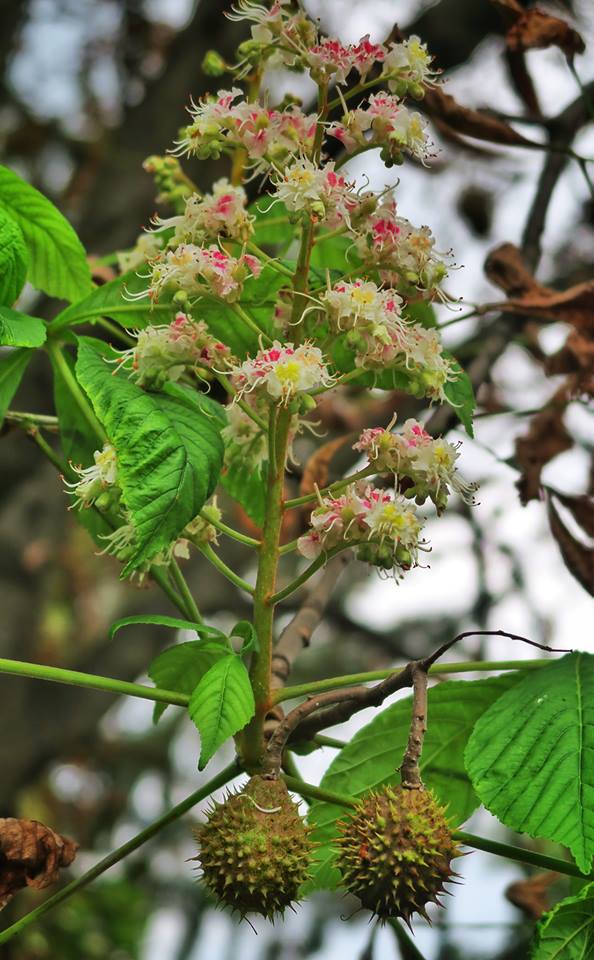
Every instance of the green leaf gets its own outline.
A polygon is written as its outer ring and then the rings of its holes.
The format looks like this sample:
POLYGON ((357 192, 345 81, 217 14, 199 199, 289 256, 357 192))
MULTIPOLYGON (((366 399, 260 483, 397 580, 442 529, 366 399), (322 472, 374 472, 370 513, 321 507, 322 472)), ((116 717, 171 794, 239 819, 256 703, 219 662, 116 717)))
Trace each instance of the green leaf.
POLYGON ((256 470, 248 470, 249 464, 239 465, 234 463, 225 468, 220 477, 220 484, 226 491, 244 510, 251 520, 261 528, 264 524, 266 505, 266 499, 268 464, 263 462, 256 470))
POLYGON ((88 396, 117 453, 119 482, 123 498, 136 531, 136 550, 123 571, 124 576, 146 563, 171 544, 198 513, 215 488, 223 459, 223 445, 220 433, 220 421, 212 412, 214 402, 178 387, 162 393, 146 393, 124 376, 113 376, 113 369, 102 356, 102 345, 90 338, 80 338, 76 370, 78 379, 88 396))
POLYGON ((0 166, 0 209, 14 219, 20 228, 29 253, 29 263, 28 278, 32 285, 49 295, 72 301, 86 295, 91 288, 91 277, 84 248, 73 228, 51 201, 5 166, 0 166))
MULTIPOLYGON (((223 633, 220 640, 205 639, 180 643, 166 649, 153 660, 148 669, 148 674, 158 688, 190 695, 203 677, 221 658, 229 656, 229 650, 223 633)), ((156 702, 153 713, 153 722, 156 724, 169 704, 156 702)))
POLYGON ((267 197, 249 206, 249 213, 255 217, 253 241, 259 246, 281 245, 285 246, 289 244, 293 238, 295 230, 294 224, 289 223, 287 207, 280 201, 271 206, 267 197))
MULTIPOLYGON (((428 695, 428 726, 421 761, 421 769, 424 782, 447 808, 448 817, 458 826, 480 805, 464 768, 464 749, 475 723, 488 707, 524 675, 519 672, 511 672, 498 677, 475 681, 448 681, 430 688, 428 695)), ((406 745, 410 726, 412 698, 406 697, 377 714, 338 754, 323 777, 320 786, 327 790, 357 797, 382 785, 400 782, 398 771, 406 745)), ((314 802, 307 817, 315 828, 313 839, 321 845, 317 852, 313 880, 307 889, 334 888, 340 881, 339 873, 333 862, 332 842, 337 834, 336 820, 344 816, 344 808, 328 803, 314 802)))
POLYGON ((46 339, 46 325, 41 319, 13 310, 7 306, 0 306, 0 345, 7 346, 28 347, 32 348, 42 346, 46 339))
POLYGON ((24 348, 8 352, 0 351, 0 425, 2 424, 4 417, 17 390, 25 370, 33 354, 31 350, 24 348))
POLYGON ((243 656, 250 652, 259 652, 259 642, 257 634, 252 623, 245 620, 238 621, 230 632, 229 637, 238 637, 244 641, 241 648, 240 655, 243 656))
POLYGON ((21 229, 14 219, 10 216, 0 206, 0 304, 12 305, 17 299, 25 283, 29 259, 27 250, 21 229))
POLYGON ((477 793, 486 807, 508 827, 535 837, 543 837, 568 846, 584 874, 591 870, 594 847, 594 654, 574 653, 531 673, 490 708, 477 723, 466 749, 467 769, 477 793))
POLYGON ((131 299, 132 295, 147 289, 148 279, 131 271, 115 279, 95 288, 88 296, 72 304, 56 316, 52 323, 52 330, 56 332, 79 323, 94 322, 101 317, 107 317, 120 323, 123 327, 138 329, 153 324, 168 323, 174 318, 175 306, 164 297, 157 303, 152 303, 148 296, 137 299, 131 299))
POLYGON ((229 305, 211 300, 204 299, 192 307, 191 313, 196 319, 205 321, 213 336, 229 347, 234 355, 240 359, 255 353, 259 349, 258 338, 233 311, 229 305))
POLYGON ((536 927, 535 939, 531 954, 531 960, 586 960, 594 956, 594 884, 589 884, 582 889, 578 895, 567 898, 556 904, 553 910, 545 914, 536 927))
POLYGON ((350 272, 356 267, 361 265, 361 260, 357 253, 352 240, 344 236, 338 236, 326 241, 321 239, 313 246, 310 262, 311 267, 316 268, 316 275, 319 279, 318 271, 322 271, 325 277, 326 270, 330 270, 331 274, 336 273, 340 275, 350 272))
POLYGON ((209 639, 217 639, 226 641, 226 635, 218 629, 204 624, 174 617, 159 615, 135 615, 119 619, 113 623, 108 634, 111 640, 119 630, 126 626, 141 624, 159 625, 174 629, 182 629, 191 630, 199 635, 209 639))
MULTIPOLYGON (((457 379, 446 384, 444 390, 447 399, 469 436, 474 438, 473 421, 473 416, 476 404, 472 383, 468 375, 456 360, 452 369, 458 374, 457 379)), ((448 352, 444 350, 444 355, 451 357, 448 352)))
POLYGON ((201 751, 198 769, 202 770, 219 747, 230 737, 242 729, 255 714, 255 703, 248 672, 240 657, 236 655, 229 655, 215 663, 202 678, 192 693, 189 708, 190 717, 198 729, 201 737, 201 751))

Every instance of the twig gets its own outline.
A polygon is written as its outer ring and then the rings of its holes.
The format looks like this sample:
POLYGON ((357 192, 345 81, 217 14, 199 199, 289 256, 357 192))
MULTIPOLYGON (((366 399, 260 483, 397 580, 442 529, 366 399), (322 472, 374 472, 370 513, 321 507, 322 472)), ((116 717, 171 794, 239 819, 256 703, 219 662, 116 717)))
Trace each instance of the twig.
POLYGON ((427 668, 422 664, 416 664, 412 665, 413 685, 413 701, 411 722, 409 736, 402 764, 400 770, 402 787, 409 789, 421 789, 423 785, 421 778, 419 765, 425 733, 427 728, 427 689, 428 681, 427 668))

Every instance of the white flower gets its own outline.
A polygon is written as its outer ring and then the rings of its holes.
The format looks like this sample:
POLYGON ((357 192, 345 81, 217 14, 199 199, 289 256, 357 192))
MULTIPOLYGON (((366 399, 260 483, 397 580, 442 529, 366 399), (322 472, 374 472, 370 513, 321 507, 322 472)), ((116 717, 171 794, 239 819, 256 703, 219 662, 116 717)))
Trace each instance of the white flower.
POLYGON ((232 371, 232 380, 238 391, 239 397, 254 390, 267 393, 270 397, 286 405, 295 395, 320 386, 330 386, 333 382, 325 364, 321 350, 307 342, 296 347, 290 343, 282 345, 279 341, 274 341, 273 345, 265 350, 260 350, 255 358, 249 358, 232 371))
POLYGON ((193 193, 185 201, 184 214, 164 219, 155 216, 154 221, 158 232, 174 226, 174 234, 169 245, 173 247, 179 244, 199 244, 207 239, 216 239, 223 237, 243 242, 247 241, 253 231, 252 218, 247 212, 247 195, 243 187, 231 185, 227 179, 220 179, 213 186, 212 194, 201 195, 193 193))
POLYGON ((136 269, 158 255, 161 250, 161 239, 152 232, 143 232, 138 236, 133 248, 127 251, 118 251, 116 254, 118 265, 121 272, 127 272, 136 269))
POLYGON ((327 164, 323 167, 318 167, 309 160, 304 158, 295 161, 274 179, 275 190, 274 197, 285 204, 288 210, 293 213, 307 212, 318 221, 323 221, 327 226, 335 227, 345 224, 350 225, 350 217, 360 204, 360 199, 353 189, 354 185, 335 171, 333 162, 327 164))
POLYGON ((105 443, 102 449, 94 452, 94 464, 86 468, 78 467, 71 465, 74 472, 81 478, 75 482, 64 482, 75 499, 74 507, 88 507, 94 504, 102 493, 111 487, 116 487, 118 477, 116 451, 111 444, 105 443))
MULTIPOLYGON (((173 287, 191 294, 209 293, 229 301, 237 300, 241 294, 244 281, 250 274, 257 277, 261 271, 261 265, 258 258, 244 253, 237 258, 213 245, 207 248, 200 247, 193 244, 182 244, 152 262, 152 272, 149 291, 149 296, 156 300, 163 289, 167 287, 173 287)), ((137 296, 146 296, 145 291, 137 296)))

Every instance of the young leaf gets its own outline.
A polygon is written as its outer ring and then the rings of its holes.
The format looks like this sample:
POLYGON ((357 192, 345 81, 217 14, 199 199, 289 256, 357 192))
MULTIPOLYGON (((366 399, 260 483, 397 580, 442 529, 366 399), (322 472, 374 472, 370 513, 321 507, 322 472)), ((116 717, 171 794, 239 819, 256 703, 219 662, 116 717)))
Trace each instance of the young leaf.
POLYGON ((244 641, 241 648, 240 654, 243 656, 252 651, 258 652, 259 648, 259 641, 254 627, 252 623, 245 620, 241 620, 233 627, 229 635, 231 637, 238 637, 244 641))
MULTIPOLYGON (((168 690, 186 694, 189 696, 209 669, 223 657, 229 657, 229 652, 225 637, 222 633, 220 639, 206 639, 181 643, 166 649, 153 660, 148 669, 148 674, 157 687, 168 690)), ((155 704, 152 721, 156 724, 169 704, 160 702, 155 704)))
POLYGON ((214 416, 209 398, 195 398, 181 388, 159 394, 145 392, 124 376, 115 376, 102 355, 102 347, 90 338, 80 338, 76 369, 78 380, 86 392, 117 453, 119 483, 136 532, 136 549, 121 576, 127 575, 168 547, 181 533, 186 524, 196 516, 215 488, 222 464, 223 446, 220 434, 221 420, 214 416))
MULTIPOLYGON (((474 438, 473 423, 473 416, 476 404, 472 383, 468 375, 456 360, 453 367, 458 379, 448 382, 445 386, 444 391, 447 399, 469 436, 474 438)), ((444 351, 445 356, 451 356, 448 352, 444 351)))
POLYGON ((0 425, 2 424, 4 417, 13 397, 17 390, 25 370, 33 354, 32 350, 24 348, 7 352, 0 351, 0 425))
MULTIPOLYGON (((428 695, 428 725, 421 761, 421 773, 426 786, 434 791, 439 801, 447 807, 448 818, 458 827, 480 805, 464 768, 464 748, 475 723, 485 710, 507 690, 519 682, 524 674, 511 672, 498 677, 475 681, 448 681, 430 688, 428 695)), ((398 768, 405 749, 409 732, 412 699, 408 696, 377 714, 339 753, 324 775, 320 785, 325 789, 357 797, 384 784, 400 782, 398 768)), ((344 816, 344 808, 316 801, 312 806, 308 818, 315 828, 314 839, 321 845, 317 852, 311 889, 334 887, 339 881, 339 874, 333 863, 332 842, 337 833, 336 820, 344 816)))
POLYGON ((42 346, 46 339, 46 326, 42 320, 11 309, 7 306, 0 306, 0 345, 5 346, 28 347, 32 348, 42 346))
POLYGON ((12 305, 17 299, 25 283, 29 258, 22 232, 16 221, 0 207, 0 304, 12 305))
POLYGON ((215 663, 202 678, 192 693, 188 710, 191 718, 199 731, 201 739, 201 751, 198 769, 202 770, 219 747, 230 737, 242 729, 253 717, 255 710, 254 697, 247 670, 240 657, 236 655, 229 655, 215 663))
POLYGON ((182 629, 191 630, 201 636, 211 639, 217 639, 226 641, 226 635, 221 631, 216 628, 203 624, 174 617, 159 615, 146 615, 142 614, 122 618, 113 623, 108 634, 111 640, 120 629, 126 626, 140 624, 162 625, 172 629, 182 629))
POLYGON ((531 960, 586 960, 594 955, 594 883, 583 887, 579 894, 567 898, 558 903, 551 911, 545 914, 536 927, 535 939, 530 956, 531 960))
POLYGON ((133 300, 130 296, 148 288, 148 277, 139 276, 133 270, 94 289, 88 296, 72 304, 56 316, 52 323, 53 332, 84 322, 94 322, 101 317, 107 317, 118 322, 123 326, 136 329, 159 323, 167 323, 173 320, 175 312, 173 304, 164 297, 159 303, 152 303, 148 296, 133 300))
POLYGON ((585 873, 590 872, 594 850, 594 655, 573 653, 529 674, 516 686, 502 696, 477 723, 466 748, 466 766, 474 787, 484 805, 508 827, 535 837, 543 837, 569 846, 579 868, 585 873))
POLYGON ((52 296, 72 301, 86 295, 91 290, 91 277, 84 249, 72 226, 48 199, 6 167, 0 165, 0 209, 10 216, 20 228, 29 253, 28 279, 33 286, 52 296))

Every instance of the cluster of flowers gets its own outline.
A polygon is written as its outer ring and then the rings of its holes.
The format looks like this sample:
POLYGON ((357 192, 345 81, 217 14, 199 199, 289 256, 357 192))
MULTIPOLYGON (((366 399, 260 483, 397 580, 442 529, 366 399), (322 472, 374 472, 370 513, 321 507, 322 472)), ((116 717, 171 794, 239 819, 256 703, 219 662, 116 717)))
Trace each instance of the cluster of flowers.
POLYGON ((260 350, 254 358, 249 358, 231 370, 231 378, 239 399, 253 391, 266 394, 274 400, 286 405, 299 393, 305 392, 313 388, 331 386, 332 378, 326 366, 321 350, 307 342, 297 347, 290 343, 282 344, 275 340, 270 348, 260 350))
POLYGON ((173 248, 181 244, 199 244, 208 239, 223 238, 245 243, 253 232, 252 218, 247 211, 247 196, 243 187, 231 185, 227 179, 223 178, 214 183, 211 194, 201 195, 192 192, 185 200, 183 213, 169 218, 155 217, 153 221, 158 231, 174 227, 174 233, 168 245, 173 248))
POLYGON ((296 69, 307 69, 318 83, 331 80, 339 84, 345 84, 349 75, 354 70, 363 81, 374 66, 381 66, 381 75, 391 90, 401 96, 407 94, 421 98, 424 85, 433 81, 436 74, 431 68, 431 58, 426 48, 415 35, 403 41, 386 44, 371 43, 368 35, 353 44, 344 44, 338 40, 320 37, 313 23, 300 12, 295 13, 289 0, 278 0, 269 8, 251 0, 239 0, 230 19, 247 19, 255 24, 251 29, 252 38, 240 46, 238 53, 246 63, 259 64, 266 60, 271 65, 284 65, 296 69))
POLYGON ((402 496, 392 491, 381 490, 360 482, 349 485, 341 496, 320 498, 320 504, 311 514, 311 529, 298 540, 298 550, 306 558, 313 559, 338 546, 357 546, 359 558, 382 569, 393 571, 394 577, 401 577, 405 571, 418 563, 418 552, 427 546, 420 539, 422 523, 413 505, 402 496))
POLYGON ((339 140, 349 154, 363 147, 378 146, 382 148, 381 158, 388 164, 401 163, 403 159, 402 152, 406 150, 420 161, 428 157, 429 143, 426 132, 426 122, 418 112, 411 112, 395 95, 382 91, 370 96, 368 106, 348 111, 343 115, 340 122, 333 123, 328 129, 328 134, 339 140))
POLYGON ((334 229, 344 225, 351 226, 351 217, 361 206, 361 199, 354 189, 354 184, 335 171, 333 161, 321 167, 316 166, 311 160, 303 158, 294 162, 274 179, 275 190, 273 203, 282 200, 290 214, 298 214, 306 211, 312 218, 330 228, 334 229))
MULTIPOLYGON (((257 257, 244 253, 235 257, 216 246, 202 247, 190 243, 180 245, 173 250, 164 251, 150 262, 151 274, 148 295, 155 302, 165 288, 182 291, 189 295, 197 295, 210 294, 231 302, 238 300, 241 295, 244 281, 249 276, 259 277, 262 267, 260 261, 257 257)), ((131 299, 139 299, 146 296, 147 290, 130 295, 131 299)))
POLYGON ((367 370, 405 369, 410 378, 410 389, 420 396, 425 396, 435 400, 444 400, 446 383, 456 378, 452 362, 443 352, 443 347, 438 331, 405 320, 401 314, 402 298, 392 289, 381 290, 371 281, 358 280, 351 283, 340 282, 322 294, 320 300, 325 310, 331 331, 338 333, 346 331, 345 344, 354 351, 356 366, 367 370))
POLYGON ((455 491, 469 504, 475 503, 474 495, 479 484, 466 482, 459 474, 456 465, 459 454, 458 447, 442 438, 434 439, 415 419, 408 419, 399 433, 393 433, 390 428, 371 428, 364 431, 352 448, 367 455, 370 463, 379 473, 393 472, 405 497, 414 498, 417 504, 422 504, 429 497, 436 507, 439 515, 446 508, 451 489, 455 491))
POLYGON ((215 95, 207 95, 197 104, 192 102, 190 109, 191 122, 182 132, 181 138, 176 144, 176 155, 190 155, 203 159, 211 157, 218 158, 225 149, 244 147, 256 172, 266 171, 269 166, 281 167, 296 153, 302 150, 308 151, 313 145, 316 127, 316 116, 304 114, 298 106, 292 104, 283 110, 270 109, 256 102, 241 101, 234 103, 244 92, 237 87, 230 90, 221 90, 215 95))
POLYGON ((360 224, 354 237, 355 247, 365 266, 378 270, 384 282, 400 286, 405 290, 423 291, 430 296, 439 295, 439 286, 448 273, 448 267, 440 254, 434 248, 435 240, 428 226, 415 227, 407 220, 397 216, 395 201, 390 198, 385 198, 360 224))
POLYGON ((196 321, 183 312, 178 312, 170 324, 149 326, 139 331, 135 346, 125 351, 121 351, 117 362, 129 368, 131 377, 142 387, 158 390, 166 381, 177 381, 187 366, 213 368, 232 363, 233 359, 230 349, 223 343, 214 338, 203 321, 196 321))
POLYGON ((72 506, 77 509, 82 507, 87 508, 96 505, 100 508, 107 509, 117 503, 121 495, 117 485, 118 479, 118 474, 116 452, 111 444, 105 443, 102 449, 94 451, 94 464, 86 468, 69 464, 79 478, 76 482, 64 482, 74 499, 72 506))

